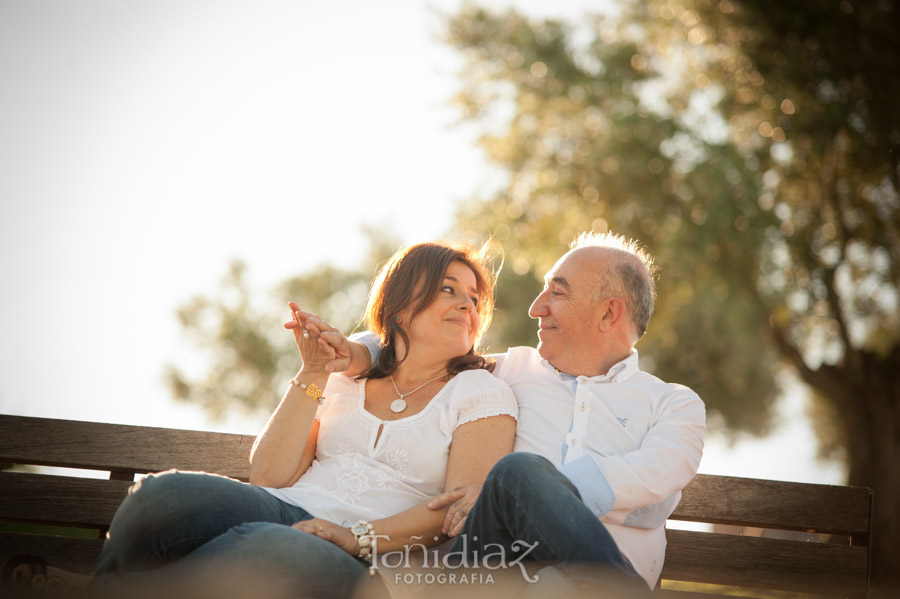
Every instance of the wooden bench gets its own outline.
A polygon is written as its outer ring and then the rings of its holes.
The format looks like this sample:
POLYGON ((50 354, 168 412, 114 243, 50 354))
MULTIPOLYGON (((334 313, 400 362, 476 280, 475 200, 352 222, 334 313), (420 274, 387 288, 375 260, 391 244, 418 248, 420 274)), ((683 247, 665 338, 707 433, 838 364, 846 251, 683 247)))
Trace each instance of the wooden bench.
MULTIPOLYGON (((737 590, 746 597, 751 590, 772 590, 828 596, 865 597, 868 589, 869 549, 872 491, 866 488, 793 483, 699 474, 684 491, 683 499, 670 519, 738 528, 751 527, 771 532, 762 535, 668 529, 668 547, 659 595, 684 599, 699 591, 727 594, 737 590), (776 538, 786 533, 806 535, 803 540, 776 538)), ((254 440, 252 436, 0 415, 0 462, 104 471, 105 479, 10 471, 0 472, 0 562, 15 553, 40 553, 51 563, 74 571, 90 572, 98 556, 103 537, 115 511, 136 475, 173 468, 214 472, 246 481, 249 475, 248 455, 254 440), (67 527, 61 530, 36 530, 35 525, 67 527), (9 532, 22 523, 32 528, 25 532, 9 532)))

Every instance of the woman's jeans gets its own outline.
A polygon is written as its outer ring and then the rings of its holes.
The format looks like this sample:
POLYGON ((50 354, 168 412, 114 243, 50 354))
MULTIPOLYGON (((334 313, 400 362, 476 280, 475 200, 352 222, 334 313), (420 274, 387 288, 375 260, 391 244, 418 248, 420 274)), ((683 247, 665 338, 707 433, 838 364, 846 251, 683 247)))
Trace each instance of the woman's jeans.
POLYGON ((215 588, 234 591, 241 585, 252 587, 255 596, 326 597, 349 597, 356 585, 367 573, 366 565, 330 542, 290 527, 296 522, 313 518, 305 510, 282 501, 260 488, 218 475, 170 471, 147 477, 134 485, 114 516, 95 571, 94 589, 121 587, 163 590, 193 585, 206 596, 215 588))

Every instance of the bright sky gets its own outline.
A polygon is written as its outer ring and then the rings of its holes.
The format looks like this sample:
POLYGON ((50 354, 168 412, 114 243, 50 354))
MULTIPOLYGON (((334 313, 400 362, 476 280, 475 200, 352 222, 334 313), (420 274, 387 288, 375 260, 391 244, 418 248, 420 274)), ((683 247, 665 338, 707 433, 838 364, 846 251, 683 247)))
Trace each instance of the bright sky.
MULTIPOLYGON (((325 261, 355 265, 365 252, 358 233, 363 222, 394 231, 406 243, 447 235, 457 201, 483 193, 491 178, 469 128, 452 126, 459 115, 448 102, 457 89, 458 55, 439 40, 442 19, 436 11, 455 12, 460 0, 369 2, 235 1, 1 0, 0 13, 0 323, 0 413, 253 433, 264 423, 236 417, 215 424, 196 408, 171 402, 161 380, 162 367, 192 350, 178 330, 174 308, 197 293, 211 293, 232 257, 247 262, 251 281, 262 289, 325 261)), ((840 469, 813 461, 815 445, 798 396, 785 404, 778 436, 729 448, 712 433, 701 471, 814 482, 841 482, 840 469)), ((573 18, 607 2, 578 0, 564 2, 493 0, 483 3, 494 8, 514 5, 527 14, 573 18)))

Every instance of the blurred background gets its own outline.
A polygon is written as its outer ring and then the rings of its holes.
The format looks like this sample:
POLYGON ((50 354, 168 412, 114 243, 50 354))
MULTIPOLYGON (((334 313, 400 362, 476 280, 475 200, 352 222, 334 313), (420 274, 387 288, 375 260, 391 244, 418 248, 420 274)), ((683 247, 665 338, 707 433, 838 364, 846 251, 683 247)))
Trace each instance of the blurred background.
POLYGON ((535 326, 526 313, 544 274, 580 230, 615 231, 642 240, 661 265, 658 307, 639 349, 644 370, 694 388, 708 404, 709 428, 701 472, 809 482, 864 485, 876 488, 876 576, 885 577, 900 546, 900 299, 900 110, 900 11, 887 1, 813 3, 769 0, 519 1, 397 0, 386 5, 348 1, 82 2, 2 0, 0 15, 0 413, 249 433, 259 431, 299 364, 290 335, 281 328, 291 298, 348 331, 355 329, 375 267, 400 245, 440 238, 481 242, 493 235, 506 249, 496 316, 485 344, 490 351, 535 343, 535 326))

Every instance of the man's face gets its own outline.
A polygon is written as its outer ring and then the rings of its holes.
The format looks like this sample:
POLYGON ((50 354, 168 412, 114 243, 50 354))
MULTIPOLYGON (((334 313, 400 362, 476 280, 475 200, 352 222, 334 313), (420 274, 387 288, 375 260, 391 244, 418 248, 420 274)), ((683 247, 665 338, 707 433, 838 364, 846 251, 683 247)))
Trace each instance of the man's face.
POLYGON ((602 300, 599 304, 592 301, 593 294, 606 270, 606 261, 595 248, 582 248, 567 252, 545 276, 545 287, 532 304, 529 311, 531 317, 539 320, 539 343, 537 348, 541 356, 561 371, 574 375, 589 374, 583 370, 593 361, 593 356, 599 350, 596 343, 602 300))

